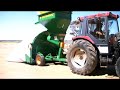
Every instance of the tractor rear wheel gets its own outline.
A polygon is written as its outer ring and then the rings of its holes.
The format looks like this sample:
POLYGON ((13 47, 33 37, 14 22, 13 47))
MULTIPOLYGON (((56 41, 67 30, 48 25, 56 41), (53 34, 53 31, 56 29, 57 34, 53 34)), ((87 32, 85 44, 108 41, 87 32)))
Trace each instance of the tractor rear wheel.
POLYGON ((95 69, 97 65, 97 52, 94 47, 91 43, 85 40, 77 40, 71 45, 70 46, 70 47, 66 56, 68 65, 74 74, 75 73, 82 75, 87 75, 92 73, 95 69))
POLYGON ((44 56, 43 56, 39 54, 37 54, 35 60, 36 64, 39 66, 44 66, 45 64, 44 56))
POLYGON ((116 73, 119 78, 120 78, 120 57, 119 57, 116 62, 115 67, 116 73))

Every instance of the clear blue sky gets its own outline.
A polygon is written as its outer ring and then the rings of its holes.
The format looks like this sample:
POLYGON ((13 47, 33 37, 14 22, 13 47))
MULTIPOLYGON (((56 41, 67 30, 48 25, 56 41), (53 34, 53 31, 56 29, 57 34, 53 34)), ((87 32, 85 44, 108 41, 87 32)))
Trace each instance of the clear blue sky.
MULTIPOLYGON (((35 11, 0 11, 0 40, 23 40, 25 38, 29 38, 32 34, 34 32, 38 29, 37 26, 36 28, 34 23, 37 22, 38 18, 37 16, 37 12, 35 11)), ((72 14, 72 20, 78 19, 76 18, 79 16, 84 16, 89 15, 96 14, 100 12, 107 12, 105 11, 73 11, 72 14)), ((120 11, 112 11, 112 13, 120 15, 120 11)), ((120 25, 120 21, 118 18, 119 22, 119 27, 120 25)))

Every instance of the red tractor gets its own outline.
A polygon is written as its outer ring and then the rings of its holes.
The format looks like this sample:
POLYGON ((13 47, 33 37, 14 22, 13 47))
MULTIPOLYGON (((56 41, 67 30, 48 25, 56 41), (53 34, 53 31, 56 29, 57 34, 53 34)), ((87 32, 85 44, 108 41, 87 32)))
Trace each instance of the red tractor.
POLYGON ((114 65, 117 74, 120 78, 120 38, 119 27, 117 19, 119 18, 119 16, 111 13, 112 12, 108 12, 106 13, 99 13, 99 14, 82 17, 79 17, 78 20, 71 22, 71 23, 66 33, 65 40, 64 38, 65 43, 64 48, 64 52, 66 55, 68 65, 74 74, 75 73, 82 75, 88 75, 95 71, 96 69, 97 68, 103 66, 114 65), (72 41, 72 42, 66 39, 67 37, 70 38, 69 35, 73 36, 72 41))

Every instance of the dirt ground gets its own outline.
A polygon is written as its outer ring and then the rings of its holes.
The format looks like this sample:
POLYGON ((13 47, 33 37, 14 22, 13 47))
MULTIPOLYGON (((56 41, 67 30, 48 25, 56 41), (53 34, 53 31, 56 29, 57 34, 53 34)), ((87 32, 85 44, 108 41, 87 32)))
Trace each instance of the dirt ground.
POLYGON ((68 66, 64 65, 56 64, 58 65, 52 64, 51 63, 47 66, 43 66, 31 65, 23 63, 9 62, 7 62, 6 58, 11 51, 12 53, 12 51, 18 44, 19 43, 11 42, 0 42, 0 79, 119 79, 116 74, 116 71, 115 73, 114 67, 110 67, 106 69, 107 68, 102 68, 98 71, 97 71, 95 75, 91 76, 85 76, 73 74, 70 70, 68 66))

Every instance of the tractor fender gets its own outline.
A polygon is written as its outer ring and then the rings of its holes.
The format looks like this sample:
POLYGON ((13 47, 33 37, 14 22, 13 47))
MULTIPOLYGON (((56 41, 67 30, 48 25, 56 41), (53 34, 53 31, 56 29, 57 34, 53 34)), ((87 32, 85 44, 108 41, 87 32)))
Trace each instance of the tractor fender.
POLYGON ((83 39, 88 41, 93 44, 94 44, 94 41, 88 36, 76 36, 78 37, 73 37, 72 40, 74 41, 78 39, 83 39))

